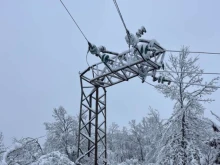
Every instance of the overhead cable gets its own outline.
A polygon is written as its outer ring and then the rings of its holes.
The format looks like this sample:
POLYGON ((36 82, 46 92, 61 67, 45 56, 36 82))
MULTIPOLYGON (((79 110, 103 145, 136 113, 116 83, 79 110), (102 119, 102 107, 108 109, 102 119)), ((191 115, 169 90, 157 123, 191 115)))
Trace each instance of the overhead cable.
POLYGON ((64 8, 65 8, 69 15, 71 17, 75 24, 78 28, 85 39, 88 43, 90 46, 90 42, 89 41, 79 26, 69 11, 65 5, 62 1, 62 0, 59 1, 62 3, 62 4, 64 8))
POLYGON ((202 74, 200 75, 205 74, 216 75, 220 75, 220 73, 213 72, 209 72, 203 73, 204 72, 199 73, 191 72, 181 72, 167 71, 158 71, 156 72, 165 73, 182 73, 195 74, 202 74))
POLYGON ((129 33, 129 32, 127 28, 124 20, 121 13, 118 5, 116 1, 117 0, 113 0, 114 3, 120 17, 126 31, 126 33, 130 34, 129 33))
MULTIPOLYGON (((187 53, 191 53, 202 54, 207 54, 220 55, 220 53, 216 52, 206 52, 192 51, 187 51, 187 53)), ((180 50, 164 50, 167 52, 183 52, 180 50)))

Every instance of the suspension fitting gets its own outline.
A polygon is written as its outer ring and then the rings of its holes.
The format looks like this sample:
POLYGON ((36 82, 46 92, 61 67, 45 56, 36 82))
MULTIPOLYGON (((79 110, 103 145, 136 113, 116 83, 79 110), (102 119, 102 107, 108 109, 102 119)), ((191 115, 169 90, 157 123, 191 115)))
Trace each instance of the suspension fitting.
POLYGON ((136 46, 139 41, 138 37, 131 33, 130 33, 126 35, 125 38, 126 41, 128 45, 136 46))

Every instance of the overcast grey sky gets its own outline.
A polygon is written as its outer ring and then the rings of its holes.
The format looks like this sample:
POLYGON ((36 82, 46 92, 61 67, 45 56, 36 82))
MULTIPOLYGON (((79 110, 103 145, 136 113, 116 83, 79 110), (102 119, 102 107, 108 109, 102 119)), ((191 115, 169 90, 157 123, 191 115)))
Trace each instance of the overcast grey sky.
MULTIPOLYGON (((62 105, 71 115, 75 115, 79 112, 80 94, 79 72, 87 68, 86 59, 87 44, 61 4, 59 0, 0 0, 0 100, 0 129, 3 133, 5 138, 4 141, 6 145, 10 145, 12 137, 20 138, 29 136, 36 137, 46 134, 43 123, 52 121, 52 110, 62 105)), ((209 1, 205 0, 168 0, 164 1, 152 0, 118 0, 118 4, 120 8, 127 26, 131 32, 135 33, 143 24, 148 31, 145 35, 145 39, 156 39, 165 49, 174 49, 179 50, 182 45, 190 46, 191 51, 203 51, 220 52, 219 42, 220 34, 219 11, 220 1, 216 0, 209 1)), ((63 0, 89 40, 97 45, 104 45, 109 50, 120 52, 126 50, 127 46, 124 39, 125 33, 123 26, 117 13, 112 0, 63 0)), ((162 118, 168 118, 172 111, 173 103, 168 99, 166 99, 152 87, 143 83, 137 78, 127 82, 122 83, 108 89, 107 108, 108 118, 108 124, 115 122, 122 126, 126 126, 131 119, 139 120, 148 113, 148 107, 151 106, 159 110, 162 118)), ((219 66, 220 56, 214 55, 200 55, 200 66, 207 72, 220 72, 219 66)), ((211 117, 209 110, 213 110, 216 114, 220 115, 219 109, 220 105, 220 91, 218 91, 211 97, 216 99, 215 103, 204 105, 207 109, 206 116, 211 117)), ((98 62, 98 59, 90 55, 88 59, 90 64, 98 62)))

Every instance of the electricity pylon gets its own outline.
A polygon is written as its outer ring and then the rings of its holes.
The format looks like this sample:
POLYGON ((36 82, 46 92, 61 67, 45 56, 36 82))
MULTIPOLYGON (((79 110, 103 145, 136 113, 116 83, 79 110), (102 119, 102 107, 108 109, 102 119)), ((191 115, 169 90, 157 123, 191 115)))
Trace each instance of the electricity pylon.
POLYGON ((98 47, 94 45, 90 45, 90 53, 100 58, 101 62, 95 64, 89 67, 80 74, 81 90, 81 99, 79 121, 79 130, 77 159, 76 164, 83 164, 91 160, 90 164, 98 165, 99 164, 107 164, 107 160, 106 117, 106 88, 139 76, 142 80, 143 83, 147 76, 152 76, 153 81, 164 82, 168 82, 169 85, 171 82, 163 77, 156 77, 156 71, 164 67, 163 61, 165 53, 165 49, 160 46, 161 45, 154 40, 149 40, 141 39, 141 37, 146 30, 143 26, 135 35, 131 34, 127 35, 125 38, 130 48, 122 53, 118 53, 106 50, 104 46, 98 47))

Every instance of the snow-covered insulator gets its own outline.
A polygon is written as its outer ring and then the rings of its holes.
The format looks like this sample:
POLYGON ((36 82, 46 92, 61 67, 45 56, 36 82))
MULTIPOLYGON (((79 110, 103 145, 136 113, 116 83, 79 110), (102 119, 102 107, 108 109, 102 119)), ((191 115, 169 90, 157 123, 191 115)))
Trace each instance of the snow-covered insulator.
POLYGON ((171 81, 169 80, 166 80, 168 83, 169 86, 171 83, 171 81))
POLYGON ((168 81, 164 78, 166 77, 162 77, 161 83, 163 84, 165 81, 168 81))
POLYGON ((101 57, 101 59, 103 63, 107 63, 109 60, 109 55, 105 54, 104 53, 101 57))
POLYGON ((149 50, 148 45, 144 44, 140 45, 137 46, 138 51, 137 49, 136 53, 140 54, 146 59, 150 59, 150 54, 149 50))
POLYGON ((161 63, 161 66, 164 71, 165 67, 164 63, 161 63))
POLYGON ((152 39, 149 44, 149 47, 152 48, 153 48, 154 44, 161 45, 154 39, 152 39))
POLYGON ((153 80, 154 82, 158 80, 158 78, 157 77, 153 77, 153 80))
POLYGON ((141 77, 145 76, 145 70, 143 66, 140 66, 139 71, 141 77))
POLYGON ((160 50, 157 50, 153 52, 154 57, 155 56, 158 55, 162 53, 160 50))
POLYGON ((140 38, 145 32, 146 34, 146 30, 144 26, 142 26, 140 30, 139 28, 137 32, 136 31, 136 36, 140 38))
POLYGON ((119 60, 122 60, 127 61, 126 56, 124 55, 120 55, 118 56, 117 56, 119 60))
POLYGON ((162 77, 163 76, 159 76, 158 79, 158 83, 161 83, 162 77))
POLYGON ((89 49, 91 53, 91 54, 95 54, 97 57, 100 53, 100 52, 98 48, 97 49, 96 45, 92 45, 89 49))
POLYGON ((136 46, 139 41, 138 37, 131 33, 130 32, 129 36, 127 35, 126 34, 125 39, 128 45, 136 46))
POLYGON ((138 31, 142 36, 144 34, 142 30, 140 29, 138 29, 138 31))
POLYGON ((158 81, 158 83, 162 83, 163 85, 164 82, 168 82, 168 85, 172 84, 171 83, 171 81, 166 79, 165 77, 159 76, 158 81))
POLYGON ((144 67, 142 66, 140 66, 139 71, 139 76, 141 77, 142 81, 142 83, 144 83, 147 75, 147 73, 144 67))
POLYGON ((156 40, 152 39, 149 44, 149 47, 153 47, 156 40))
POLYGON ((101 46, 98 48, 100 52, 106 51, 106 48, 103 46, 101 46))
POLYGON ((139 76, 143 78, 147 77, 146 76, 146 74, 144 72, 140 71, 139 72, 139 76))
POLYGON ((144 26, 142 26, 141 29, 143 32, 144 33, 146 33, 147 32, 144 26))
POLYGON ((144 76, 140 74, 139 73, 140 78, 142 81, 142 83, 144 83, 146 78, 146 76, 144 76))
POLYGON ((142 35, 138 32, 136 32, 136 36, 140 38, 142 35))

